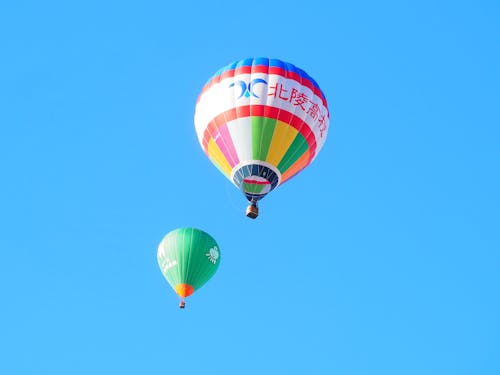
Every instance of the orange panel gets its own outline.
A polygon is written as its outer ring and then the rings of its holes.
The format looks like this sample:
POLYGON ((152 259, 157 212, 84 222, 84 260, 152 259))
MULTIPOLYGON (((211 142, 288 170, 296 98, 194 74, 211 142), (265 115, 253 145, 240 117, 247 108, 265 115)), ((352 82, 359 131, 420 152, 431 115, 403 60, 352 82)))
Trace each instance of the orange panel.
POLYGON ((308 165, 309 161, 309 151, 307 151, 282 175, 281 183, 283 183, 308 165))

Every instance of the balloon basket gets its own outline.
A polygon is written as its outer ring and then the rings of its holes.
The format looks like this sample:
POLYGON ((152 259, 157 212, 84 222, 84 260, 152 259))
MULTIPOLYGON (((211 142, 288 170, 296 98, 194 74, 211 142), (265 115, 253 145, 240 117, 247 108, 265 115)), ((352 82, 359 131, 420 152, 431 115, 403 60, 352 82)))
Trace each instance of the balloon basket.
POLYGON ((246 212, 246 216, 249 218, 254 219, 258 217, 259 211, 258 207, 254 204, 251 204, 247 207, 246 212))
POLYGON ((185 307, 185 302, 183 299, 181 302, 180 300, 179 307, 179 308, 184 309, 185 307))

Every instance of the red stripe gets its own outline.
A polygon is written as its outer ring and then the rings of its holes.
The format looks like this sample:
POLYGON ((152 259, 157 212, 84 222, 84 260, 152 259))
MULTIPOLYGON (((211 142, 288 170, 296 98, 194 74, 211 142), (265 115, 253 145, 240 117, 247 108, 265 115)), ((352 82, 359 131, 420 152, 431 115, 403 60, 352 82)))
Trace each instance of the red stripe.
POLYGON ((265 112, 265 106, 261 105, 254 105, 250 106, 250 116, 252 116, 263 117, 265 112))
POLYGON ((299 117, 285 110, 262 105, 247 105, 233 108, 219 115, 210 122, 204 132, 203 141, 203 146, 205 153, 209 152, 207 150, 209 140, 216 131, 218 127, 223 126, 227 123, 238 118, 250 117, 250 115, 255 116, 261 116, 281 121, 288 124, 296 129, 305 139, 308 144, 310 153, 309 156, 309 162, 312 160, 316 152, 317 146, 314 134, 311 128, 299 117), (254 113, 260 113, 258 115, 254 113))
MULTIPOLYGON (((240 107, 236 107, 236 112, 235 110, 236 115, 235 119, 236 118, 249 117, 251 114, 251 106, 238 106, 240 107)), ((226 116, 227 122, 232 121, 234 118, 230 119, 226 116)))
POLYGON ((244 179, 243 182, 248 183, 250 183, 258 185, 270 185, 270 182, 268 181, 261 181, 246 179, 244 179))
MULTIPOLYGON (((216 83, 218 83, 225 78, 234 77, 235 73, 235 70, 227 70, 229 71, 225 71, 222 75, 217 76, 219 77, 214 77, 214 79, 207 85, 211 85, 210 86, 216 83)), ((202 92, 203 94, 203 91, 202 92)))
POLYGON ((268 74, 269 68, 269 66, 265 65, 254 65, 256 66, 252 66, 252 68, 251 72, 254 73, 264 73, 268 74))
POLYGON ((237 67, 234 71, 234 75, 243 74, 250 74, 252 70, 252 66, 239 66, 241 67, 237 67))

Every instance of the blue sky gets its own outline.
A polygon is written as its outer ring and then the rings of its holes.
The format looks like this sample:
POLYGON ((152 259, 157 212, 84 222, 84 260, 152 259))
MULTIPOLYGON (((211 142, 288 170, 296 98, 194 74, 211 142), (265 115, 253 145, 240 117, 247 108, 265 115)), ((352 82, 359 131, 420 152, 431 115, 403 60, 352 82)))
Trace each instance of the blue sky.
POLYGON ((500 374, 500 241, 499 237, 500 145, 500 6, 496 1, 346 2, 199 2, 171 4, 159 1, 127 2, 13 2, 0 5, 0 297, 0 374, 153 374, 157 373, 252 374, 500 374), (219 68, 237 59, 263 55, 291 62, 308 72, 320 85, 329 102, 332 126, 326 143, 312 166, 262 200, 260 217, 255 222, 244 217, 245 199, 207 160, 197 141, 193 121, 196 98, 206 80, 219 68), (222 263, 215 277, 189 300, 186 310, 177 309, 177 298, 163 278, 156 263, 156 247, 167 231, 184 226, 200 227, 215 237, 221 247, 222 263))

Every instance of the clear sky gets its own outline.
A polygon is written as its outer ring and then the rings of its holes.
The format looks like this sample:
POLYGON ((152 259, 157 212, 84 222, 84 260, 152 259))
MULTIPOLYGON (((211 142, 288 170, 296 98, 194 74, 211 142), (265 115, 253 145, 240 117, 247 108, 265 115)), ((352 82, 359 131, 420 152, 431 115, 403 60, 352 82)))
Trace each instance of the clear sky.
POLYGON ((253 374, 440 375, 500 374, 500 4, 496 1, 254 1, 250 2, 84 1, 19 1, 2 2, 0 15, 0 373, 5 374, 253 374), (193 120, 196 99, 204 83, 219 68, 237 59, 256 56, 277 57, 301 67, 319 83, 329 102, 332 126, 326 143, 312 166, 262 200, 260 217, 253 222, 244 216, 245 198, 206 158, 196 139, 193 120), (157 244, 168 231, 190 225, 209 232, 220 244, 222 261, 216 276, 190 299, 185 310, 177 308, 178 299, 159 271, 156 259, 157 244))

